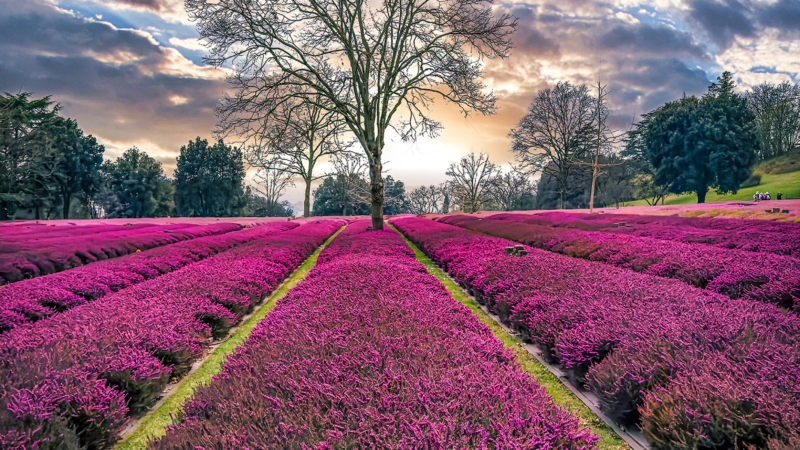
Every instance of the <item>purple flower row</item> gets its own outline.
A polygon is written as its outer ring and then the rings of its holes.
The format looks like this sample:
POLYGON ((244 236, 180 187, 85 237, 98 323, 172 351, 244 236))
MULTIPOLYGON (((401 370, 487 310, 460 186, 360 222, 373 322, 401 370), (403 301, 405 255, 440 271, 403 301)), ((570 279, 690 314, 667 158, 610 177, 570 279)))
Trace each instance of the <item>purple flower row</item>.
POLYGON ((800 259, 765 253, 759 254, 738 250, 730 250, 702 244, 691 244, 640 237, 545 226, 529 223, 476 217, 467 215, 458 215, 440 218, 441 222, 511 240, 535 247, 574 257, 597 261, 652 275, 678 279, 698 287, 734 298, 743 298, 775 304, 784 308, 800 308, 800 259))
POLYGON ((269 292, 273 290, 345 222, 336 220, 305 224, 288 231, 265 236, 160 277, 141 283, 55 316, 18 327, 0 336, 0 401, 0 441, 24 440, 30 448, 36 442, 48 442, 48 446, 66 438, 90 449, 110 448, 131 416, 141 414, 154 404, 170 379, 181 377, 189 371, 192 363, 202 356, 211 341, 222 337, 269 292))
POLYGON ((238 245, 297 227, 297 222, 274 222, 263 225, 220 235, 214 235, 159 247, 45 276, 17 282, 0 289, 0 334, 24 323, 33 322, 65 311, 141 282, 170 272, 238 245))
POLYGON ((429 275, 395 231, 364 231, 370 222, 362 221, 350 224, 324 251, 308 277, 290 292, 255 330, 247 342, 224 363, 223 370, 209 385, 200 389, 186 406, 178 424, 169 428, 165 437, 150 444, 150 449, 238 448, 280 449, 387 448, 400 449, 425 448, 592 449, 597 438, 579 427, 578 420, 554 404, 543 389, 513 361, 513 356, 467 308, 452 299, 437 279, 429 275))
POLYGON ((214 224, 194 226, 183 224, 141 227, 124 230, 85 234, 77 234, 73 228, 71 235, 37 240, 29 234, 17 241, 1 244, 9 253, 0 254, 0 285, 62 271, 97 261, 116 257, 160 246, 204 236, 221 234, 241 229, 241 225, 233 223, 216 223, 214 224))
POLYGON ((800 391, 800 318, 768 304, 727 297, 670 280, 530 248, 525 256, 504 255, 504 248, 515 243, 426 219, 408 218, 393 221, 403 233, 523 337, 539 345, 547 359, 566 368, 575 383, 595 392, 605 413, 622 424, 639 423, 653 449, 662 449, 777 448, 800 437, 800 405, 796 402, 800 391))
POLYGON ((697 218, 686 218, 674 216, 653 216, 625 214, 586 214, 559 212, 550 212, 532 215, 510 214, 493 215, 492 219, 516 222, 521 222, 554 227, 578 228, 587 231, 599 231, 690 243, 701 243, 729 249, 737 249, 751 252, 770 253, 800 258, 800 225, 795 223, 771 222, 760 220, 697 218), (620 227, 620 222, 626 225, 620 227))

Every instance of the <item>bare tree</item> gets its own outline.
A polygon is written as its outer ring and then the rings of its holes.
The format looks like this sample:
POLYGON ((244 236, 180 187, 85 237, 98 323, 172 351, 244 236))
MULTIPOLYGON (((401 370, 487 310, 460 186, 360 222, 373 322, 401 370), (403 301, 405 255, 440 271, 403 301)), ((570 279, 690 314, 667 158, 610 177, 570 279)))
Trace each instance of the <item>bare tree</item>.
MULTIPOLYGON (((262 101, 253 101, 262 88, 263 80, 256 79, 245 85, 238 85, 239 89, 235 96, 225 96, 216 111, 220 118, 217 133, 221 138, 234 134, 242 139, 242 144, 248 144, 244 157, 251 166, 264 170, 280 170, 291 176, 300 178, 305 185, 304 200, 304 217, 310 217, 311 184, 324 175, 314 170, 320 160, 345 150, 348 145, 341 142, 341 138, 346 129, 344 121, 329 108, 322 107, 326 100, 317 94, 311 102, 305 102, 299 97, 289 101, 279 101, 267 98, 262 101)), ((282 90, 284 95, 300 92, 295 88, 285 86, 282 90)))
POLYGON ((185 0, 187 14, 197 22, 200 35, 210 44, 211 54, 205 61, 218 67, 231 61, 237 67, 229 82, 238 90, 257 84, 260 88, 249 96, 248 101, 257 102, 265 98, 277 104, 295 99, 315 104, 339 115, 362 146, 369 164, 373 229, 383 229, 383 201, 382 155, 387 130, 394 129, 403 141, 411 141, 422 135, 436 136, 442 126, 427 115, 429 106, 436 97, 456 104, 465 116, 474 111, 488 116, 496 112, 496 97, 481 83, 483 59, 506 58, 512 46, 511 36, 517 26, 516 19, 509 15, 495 16, 489 0, 278 0, 267 2, 244 0, 185 0), (291 92, 285 93, 284 86, 292 86, 291 92))
POLYGON ((424 185, 415 189, 408 194, 408 203, 409 211, 413 214, 438 213, 445 213, 448 211, 443 211, 443 207, 445 194, 445 190, 436 185, 424 186, 424 185))
POLYGON ((363 155, 349 152, 336 154, 332 159, 334 168, 333 172, 327 175, 334 176, 337 195, 342 206, 342 215, 348 215, 348 206, 359 203, 365 189, 364 177, 367 169, 367 163, 363 155))
POLYGON ((590 93, 586 85, 573 85, 568 82, 560 82, 554 87, 539 91, 529 108, 529 111, 509 134, 513 141, 512 150, 521 165, 532 173, 540 173, 556 179, 560 188, 560 208, 564 208, 564 196, 568 188, 569 170, 593 148, 596 130, 593 124, 595 117, 596 100, 590 93))
POLYGON ((498 167, 494 163, 490 162, 488 154, 471 152, 456 163, 451 163, 445 174, 450 177, 449 183, 453 194, 460 206, 462 211, 470 213, 480 210, 490 201, 489 192, 489 184, 498 171, 498 167))
POLYGON ((286 188, 294 185, 291 174, 279 168, 275 168, 275 164, 265 164, 265 167, 258 170, 255 175, 256 185, 252 188, 264 197, 267 210, 271 211, 275 210, 286 188))
POLYGON ((759 145, 758 153, 762 160, 785 153, 800 145, 800 86, 785 81, 779 84, 763 83, 755 87, 745 95, 748 107, 752 110, 756 117, 755 122, 759 145))
POLYGON ((520 210, 528 206, 533 207, 533 200, 535 195, 536 183, 532 181, 529 175, 521 170, 520 167, 510 164, 510 169, 506 172, 500 172, 491 179, 488 188, 489 195, 495 203, 496 203, 506 211, 520 210))

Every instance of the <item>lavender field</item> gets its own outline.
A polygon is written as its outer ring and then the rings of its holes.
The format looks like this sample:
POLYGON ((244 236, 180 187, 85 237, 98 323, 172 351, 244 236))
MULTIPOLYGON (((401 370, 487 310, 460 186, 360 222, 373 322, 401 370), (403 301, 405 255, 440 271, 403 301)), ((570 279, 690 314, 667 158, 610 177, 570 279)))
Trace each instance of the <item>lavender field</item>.
MULTIPOLYGON (((773 252, 762 243, 779 235, 788 246, 800 235, 796 224, 721 219, 545 213, 541 214, 451 215, 434 220, 408 215, 389 218, 396 230, 371 231, 370 221, 334 217, 219 226, 223 231, 171 242, 151 241, 150 249, 11 282, 0 289, 0 443, 8 449, 213 448, 381 448, 596 449, 626 448, 629 436, 641 435, 652 449, 793 448, 800 440, 800 359, 797 262, 794 251, 773 252), (535 344, 543 361, 568 373, 564 380, 541 378, 504 339, 535 344), (192 385, 222 343, 235 337, 240 342, 200 386, 188 389, 173 407, 159 400, 192 385), (600 417, 554 393, 561 382, 597 397, 600 417), (240 327, 289 276, 296 282, 249 327, 240 327), (416 247, 461 286, 450 285, 415 258, 416 247), (482 307, 517 334, 516 339, 487 325, 482 307), (755 231, 765 239, 746 249, 728 244, 755 231), (125 439, 140 428, 151 434, 134 444, 125 439), (155 426, 149 417, 170 416, 170 422, 155 426)), ((62 228, 22 230, 3 239, 22 244, 9 258, 31 251, 39 240, 64 253, 100 242, 117 249, 157 233, 161 224, 97 225, 62 228)))

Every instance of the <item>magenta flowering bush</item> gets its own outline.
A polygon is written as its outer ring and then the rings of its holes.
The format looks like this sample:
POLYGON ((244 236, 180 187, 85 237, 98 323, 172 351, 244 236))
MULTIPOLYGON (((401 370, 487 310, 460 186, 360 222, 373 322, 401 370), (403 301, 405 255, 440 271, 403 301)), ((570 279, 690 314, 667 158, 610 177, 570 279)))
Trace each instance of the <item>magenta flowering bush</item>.
POLYGON ((244 448, 319 448, 444 448, 591 449, 598 438, 579 426, 577 418, 553 404, 543 389, 513 361, 513 356, 467 308, 455 301, 435 278, 428 274, 399 235, 392 231, 365 231, 368 221, 351 223, 322 253, 310 275, 283 298, 208 386, 199 389, 187 404, 178 424, 168 428, 166 436, 150 444, 151 449, 244 448))
POLYGON ((28 233, 19 235, 5 236, 0 241, 0 285, 62 271, 97 261, 113 258, 164 245, 201 237, 226 233, 241 229, 241 225, 234 223, 215 223, 204 225, 181 224, 163 225, 152 225, 140 224, 128 226, 91 226, 81 227, 80 231, 71 228, 68 234, 58 229, 68 227, 44 227, 54 230, 41 233, 28 233))
POLYGON ((762 448, 786 446, 800 425, 800 406, 796 401, 800 386, 800 319, 769 304, 723 296, 678 282, 531 248, 525 257, 506 256, 503 249, 515 243, 425 219, 397 219, 393 223, 490 309, 530 341, 539 344, 550 361, 566 368, 576 383, 592 390, 599 397, 602 410, 615 420, 628 425, 640 422, 653 449, 674 449, 762 448), (721 393, 711 401, 715 391, 721 393))
POLYGON ((685 243, 648 238, 541 225, 513 220, 506 220, 459 215, 440 218, 441 222, 520 242, 531 246, 574 257, 598 261, 652 275, 678 279, 698 287, 735 298, 744 298, 772 303, 785 308, 800 307, 800 259, 767 253, 756 254, 742 250, 724 249, 709 245, 685 243))
POLYGON ((93 449, 110 448, 131 415, 139 415, 154 404, 170 379, 185 376, 194 361, 201 357, 211 341, 222 337, 269 293, 345 222, 336 220, 305 224, 288 231, 260 236, 244 244, 151 280, 145 281, 59 314, 17 327, 0 336, 0 407, 0 439, 40 441, 44 439, 74 441, 93 449))
POLYGON ((209 236, 160 247, 110 260, 100 262, 45 276, 17 282, 0 289, 0 334, 24 323, 33 322, 84 304, 133 285, 176 270, 182 267, 244 243, 297 227, 297 222, 275 222, 225 234, 209 236))

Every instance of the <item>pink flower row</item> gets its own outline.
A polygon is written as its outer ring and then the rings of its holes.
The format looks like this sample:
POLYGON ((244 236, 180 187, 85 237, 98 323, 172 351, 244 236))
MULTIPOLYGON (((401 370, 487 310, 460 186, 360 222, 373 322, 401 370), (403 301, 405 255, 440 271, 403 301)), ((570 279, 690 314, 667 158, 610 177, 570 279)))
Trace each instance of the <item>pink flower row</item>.
POLYGON ((626 214, 586 214, 559 212, 551 212, 532 215, 510 214, 493 215, 492 219, 530 223, 544 226, 574 228, 586 231, 597 231, 629 235, 690 243, 701 243, 728 249, 734 249, 762 253, 770 253, 800 258, 800 224, 785 222, 772 222, 760 220, 699 218, 687 218, 675 216, 653 216, 626 214))
POLYGON ((530 248, 526 256, 505 255, 504 248, 514 243, 422 218, 395 219, 394 225, 481 301, 528 340, 539 345, 550 362, 564 366, 575 382, 598 395, 603 412, 625 425, 639 424, 653 449, 750 448, 784 449, 800 439, 800 405, 796 402, 800 386, 800 318, 768 304, 727 297, 670 280, 530 248))
POLYGON ((299 225, 295 222, 275 222, 229 233, 204 237, 159 247, 45 276, 17 282, 0 289, 0 334, 24 323, 34 322, 105 296, 146 280, 152 279, 241 244, 294 228, 299 225))
POLYGON ((429 275, 395 231, 364 231, 369 223, 362 221, 350 224, 324 251, 308 277, 290 292, 255 330, 247 342, 225 362, 222 372, 188 402, 178 424, 169 428, 165 437, 149 445, 153 449, 242 448, 275 449, 298 448, 427 449, 486 448, 525 449, 590 449, 597 440, 570 413, 554 405, 542 387, 515 362, 511 354, 469 310, 454 300, 434 276, 429 275))
POLYGON ((268 235, 157 278, 141 283, 55 316, 18 327, 0 336, 0 392, 0 441, 23 440, 28 447, 47 438, 49 445, 66 440, 93 449, 111 448, 131 415, 139 415, 153 405, 170 379, 186 375, 194 361, 201 357, 211 340, 221 338, 269 292, 273 290, 319 246, 342 225, 344 221, 321 221, 305 224, 285 232, 268 235))
POLYGON ((217 223, 197 226, 184 224, 155 226, 134 226, 121 230, 116 226, 110 226, 111 231, 85 233, 79 230, 72 229, 68 235, 50 238, 38 239, 34 236, 24 235, 13 241, 0 243, 0 247, 5 251, 0 252, 0 285, 62 271, 101 260, 109 259, 143 250, 204 236, 221 234, 241 229, 241 225, 233 223, 217 223))
POLYGON ((678 279, 695 286, 726 295, 732 298, 743 298, 770 303, 786 308, 800 307, 800 259, 766 253, 758 254, 740 250, 725 249, 703 244, 692 244, 648 238, 541 225, 530 223, 464 215, 439 218, 442 222, 574 257, 596 261, 652 275, 678 279))

